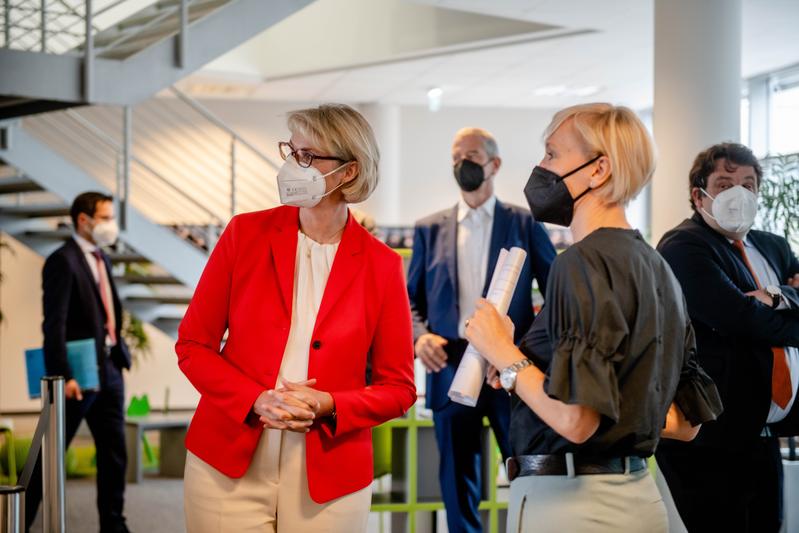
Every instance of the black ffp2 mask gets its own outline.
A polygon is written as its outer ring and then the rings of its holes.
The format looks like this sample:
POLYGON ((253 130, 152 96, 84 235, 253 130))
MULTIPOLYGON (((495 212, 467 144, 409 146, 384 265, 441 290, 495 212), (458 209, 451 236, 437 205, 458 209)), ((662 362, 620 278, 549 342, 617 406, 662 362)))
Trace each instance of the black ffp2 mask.
POLYGON ((534 167, 524 189, 525 195, 534 218, 537 222, 545 222, 568 227, 572 221, 574 213, 574 205, 580 198, 592 190, 590 187, 573 199, 563 180, 599 159, 602 155, 599 155, 589 161, 561 176, 551 171, 539 166, 534 167))
POLYGON ((454 176, 460 188, 465 192, 471 192, 477 190, 486 179, 483 165, 479 164, 467 159, 463 159, 454 165, 453 170, 454 176))

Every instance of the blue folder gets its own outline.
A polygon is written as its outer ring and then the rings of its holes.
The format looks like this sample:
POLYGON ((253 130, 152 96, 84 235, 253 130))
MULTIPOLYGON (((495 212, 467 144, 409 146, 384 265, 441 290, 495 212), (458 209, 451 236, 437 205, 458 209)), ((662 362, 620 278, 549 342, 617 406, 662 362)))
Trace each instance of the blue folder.
MULTIPOLYGON (((66 343, 68 362, 74 376, 82 390, 99 390, 99 381, 96 346, 94 339, 86 339, 71 341, 66 343)), ((30 398, 39 398, 41 394, 41 378, 46 375, 43 348, 25 350, 28 389, 30 398)))

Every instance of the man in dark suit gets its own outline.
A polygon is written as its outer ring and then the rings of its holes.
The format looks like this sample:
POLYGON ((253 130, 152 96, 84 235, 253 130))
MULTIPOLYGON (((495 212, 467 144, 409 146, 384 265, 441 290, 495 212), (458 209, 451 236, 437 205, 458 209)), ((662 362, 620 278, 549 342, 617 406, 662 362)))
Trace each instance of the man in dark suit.
POLYGON ((665 235, 657 248, 671 266, 684 291, 696 335, 699 362, 716 383, 725 408, 717 422, 703 425, 697 438, 691 442, 663 441, 655 454, 688 531, 779 531, 782 518, 781 502, 782 468, 777 430, 795 416, 794 401, 799 380, 799 262, 784 238, 767 232, 752 230, 762 169, 751 151, 741 144, 725 143, 710 147, 697 156, 689 175, 691 202, 695 214, 665 235))
MULTIPOLYGON (((60 375, 65 377, 65 441, 67 448, 82 420, 86 420, 94 438, 97 456, 97 500, 101 533, 127 532, 123 511, 126 463, 127 459, 124 432, 124 387, 122 368, 130 369, 130 354, 121 335, 122 309, 111 275, 111 263, 100 247, 113 245, 119 233, 115 223, 113 199, 101 193, 87 192, 75 198, 70 211, 75 231, 73 237, 46 259, 43 271, 44 348, 45 364, 48 375, 60 375), (100 385, 99 391, 83 391, 74 377, 67 359, 66 342, 83 339, 95 339, 100 385)), ((26 494, 26 520, 28 529, 35 518, 42 495, 40 460, 26 494)))
POLYGON ((533 322, 532 284, 535 277, 542 294, 555 252, 543 226, 534 222, 529 210, 500 202, 494 195, 494 178, 501 165, 496 142, 487 131, 477 128, 464 128, 456 134, 452 149, 455 178, 461 189, 462 200, 455 207, 437 213, 417 222, 408 274, 408 288, 414 324, 415 353, 428 370, 426 386, 426 405, 432 409, 440 457, 439 479, 447 514, 449 533, 478 532, 482 530, 478 509, 481 493, 481 435, 484 415, 488 417, 504 458, 510 456, 509 431, 510 406, 508 393, 484 385, 476 407, 468 407, 449 401, 448 391, 467 343, 464 339, 465 320, 473 314, 476 300, 485 296, 501 249, 516 246, 525 249, 528 255, 508 312, 515 326, 515 335, 517 342, 533 322))

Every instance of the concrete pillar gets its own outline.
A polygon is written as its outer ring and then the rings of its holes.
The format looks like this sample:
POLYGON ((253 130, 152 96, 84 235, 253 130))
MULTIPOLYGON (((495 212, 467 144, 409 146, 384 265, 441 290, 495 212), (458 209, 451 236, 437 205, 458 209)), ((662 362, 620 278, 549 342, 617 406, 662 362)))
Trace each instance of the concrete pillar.
POLYGON ((725 141, 739 141, 740 135, 742 0, 655 0, 654 93, 653 121, 655 138, 658 148, 658 167, 652 185, 652 239, 656 244, 663 234, 691 213, 689 201, 688 173, 692 162, 697 153, 712 144, 725 141))
POLYGON ((377 188, 365 203, 354 206, 366 212, 373 217, 377 224, 383 226, 393 226, 400 225, 400 190, 401 186, 400 167, 400 150, 401 128, 400 107, 395 104, 381 104, 373 103, 359 106, 360 111, 372 126, 379 146, 381 156, 379 170, 379 182, 377 188))

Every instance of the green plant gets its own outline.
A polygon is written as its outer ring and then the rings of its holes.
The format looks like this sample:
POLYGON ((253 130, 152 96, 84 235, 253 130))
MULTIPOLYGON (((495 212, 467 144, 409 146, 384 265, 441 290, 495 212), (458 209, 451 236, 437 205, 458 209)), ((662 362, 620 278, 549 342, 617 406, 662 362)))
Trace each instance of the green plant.
POLYGON ((127 311, 123 311, 123 318, 122 333, 130 350, 134 365, 136 365, 142 360, 149 356, 151 352, 151 347, 150 340, 145 329, 142 321, 127 311))
POLYGON ((759 213, 760 227, 774 233, 782 234, 795 248, 799 247, 799 153, 768 157, 762 160, 764 175, 759 192, 759 213))

